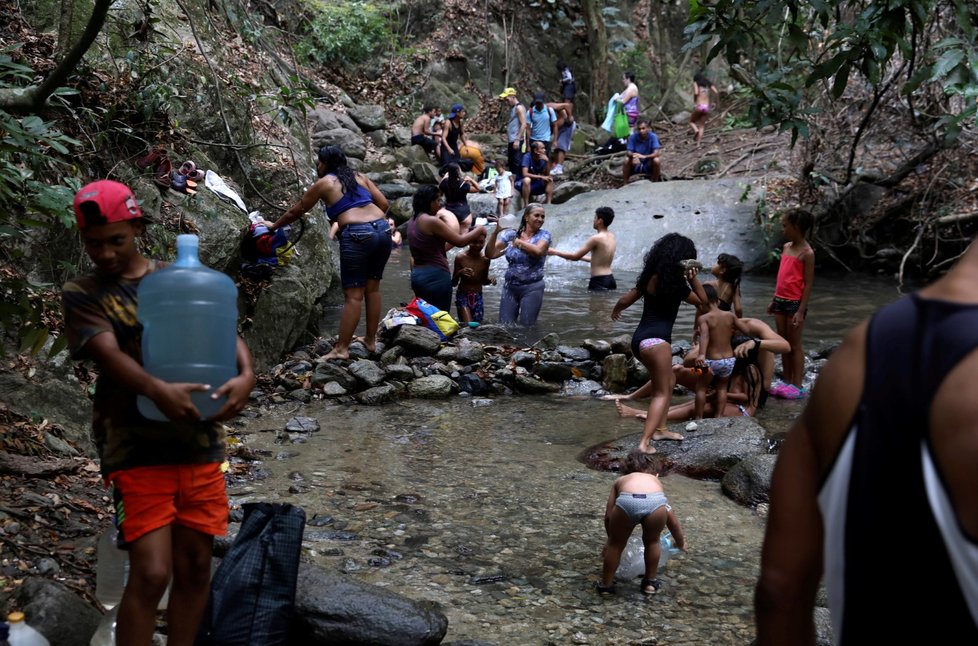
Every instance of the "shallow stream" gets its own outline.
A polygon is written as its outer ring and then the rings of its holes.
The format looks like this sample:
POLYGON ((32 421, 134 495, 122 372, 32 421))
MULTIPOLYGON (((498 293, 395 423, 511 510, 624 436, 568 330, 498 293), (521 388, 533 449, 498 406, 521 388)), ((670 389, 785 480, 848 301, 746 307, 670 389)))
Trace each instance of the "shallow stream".
MULTIPOLYGON (((587 469, 577 458, 585 447, 642 430, 634 420, 619 420, 610 401, 521 396, 496 399, 486 407, 460 397, 438 402, 406 401, 381 407, 343 406, 322 402, 268 411, 248 424, 241 439, 252 448, 270 451, 264 480, 231 487, 233 501, 277 500, 304 506, 308 515, 305 558, 411 597, 439 602, 450 620, 446 641, 470 639, 500 644, 748 644, 754 637, 752 597, 758 569, 764 519, 722 496, 719 484, 670 475, 663 484, 689 538, 690 553, 672 558, 659 573, 665 585, 659 594, 648 599, 639 593, 637 580, 619 583, 617 597, 601 599, 593 592, 604 538, 602 515, 614 475, 587 469), (294 414, 318 418, 322 429, 296 445, 277 433, 294 414)), ((617 324, 607 317, 619 293, 591 294, 586 291, 587 266, 550 259, 542 321, 523 337, 530 342, 553 330, 567 343, 631 333, 641 312, 637 305, 617 324)), ((806 334, 806 348, 838 340, 847 328, 898 295, 891 280, 849 276, 841 278, 817 277, 806 334)), ((392 258, 384 282, 384 308, 410 299, 406 248, 392 258)), ((742 286, 745 315, 763 318, 774 277, 748 277, 742 286)), ((771 431, 786 428, 803 403, 772 400, 758 420, 771 431)), ((689 338, 693 309, 685 307, 676 328, 676 339, 689 338)), ((497 314, 499 287, 486 288, 487 321, 497 314)), ((619 274, 620 286, 635 281, 633 270, 619 274)), ((492 271, 501 278, 506 262, 500 261, 492 271)))

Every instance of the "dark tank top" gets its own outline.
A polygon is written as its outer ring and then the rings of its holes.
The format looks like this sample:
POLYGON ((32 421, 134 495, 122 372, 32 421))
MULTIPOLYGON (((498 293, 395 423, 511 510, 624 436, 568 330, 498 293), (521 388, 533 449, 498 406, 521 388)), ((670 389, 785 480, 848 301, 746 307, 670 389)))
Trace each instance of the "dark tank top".
POLYGON ((640 322, 633 335, 631 344, 633 355, 639 357, 639 345, 641 341, 650 338, 659 338, 671 343, 673 329, 680 305, 688 296, 691 290, 688 286, 684 286, 684 290, 678 294, 666 296, 648 293, 643 295, 643 313, 640 322))
MULTIPOLYGON (((845 513, 844 550, 841 555, 844 598, 840 646, 860 644, 934 643, 936 630, 954 644, 978 644, 978 627, 960 587, 925 487, 922 452, 930 452, 929 423, 932 400, 946 375, 967 355, 978 347, 978 306, 931 300, 912 295, 882 309, 871 320, 866 337, 866 368, 862 397, 849 433, 855 433, 846 505, 836 504, 823 511, 845 513)), ((835 480, 839 457, 825 480, 835 480)), ((973 550, 976 541, 968 539, 973 550)))
POLYGON ((412 258, 416 267, 429 266, 439 267, 446 272, 450 272, 445 249, 445 242, 438 237, 422 232, 417 225, 418 216, 409 220, 407 228, 407 238, 412 258))

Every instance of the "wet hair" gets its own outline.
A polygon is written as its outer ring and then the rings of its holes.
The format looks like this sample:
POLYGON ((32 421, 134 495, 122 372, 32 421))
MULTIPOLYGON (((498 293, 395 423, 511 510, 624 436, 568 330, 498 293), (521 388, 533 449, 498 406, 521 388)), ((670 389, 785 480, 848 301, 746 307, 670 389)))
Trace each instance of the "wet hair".
POLYGON ((442 166, 439 172, 444 175, 447 174, 449 178, 459 183, 462 181, 460 165, 454 162, 442 166))
POLYGON ((754 405, 758 408, 761 408, 759 395, 762 384, 762 377, 759 365, 759 350, 755 347, 743 358, 738 357, 735 362, 732 374, 734 375, 741 374, 744 378, 745 383, 747 387, 747 406, 754 405))
POLYGON ((731 254, 722 253, 717 256, 717 263, 723 270, 723 280, 733 285, 734 291, 739 288, 743 267, 743 263, 738 257, 731 254))
POLYGON ((636 78, 635 73, 631 71, 627 71, 623 73, 623 78, 627 78, 631 81, 630 82, 634 83, 636 78))
POLYGON ((809 211, 799 208, 793 208, 785 212, 783 216, 788 222, 797 227, 803 237, 807 237, 813 226, 814 222, 814 217, 809 211))
POLYGON ((643 452, 636 449, 630 452, 621 462, 621 474, 625 475, 636 472, 657 475, 662 475, 668 469, 664 458, 657 454, 652 454, 643 452))
POLYGON ((696 84, 702 88, 707 89, 713 86, 712 82, 702 73, 698 73, 694 75, 693 79, 696 84))
POLYGON ((527 217, 533 210, 539 208, 540 210, 544 210, 544 205, 540 203, 532 202, 525 207, 523 212, 519 226, 516 233, 517 239, 524 230, 525 230, 527 217))
POLYGON ((596 209, 595 214, 603 223, 605 227, 609 227, 613 221, 615 216, 613 209, 609 207, 600 207, 596 209))
POLYGON ((653 275, 658 277, 656 294, 662 296, 676 296, 685 292, 686 281, 679 261, 686 259, 696 259, 696 251, 694 243, 688 238, 677 233, 669 233, 659 239, 654 243, 645 257, 643 269, 636 282, 636 287, 640 294, 646 294, 648 285, 653 275))
POLYGON ((707 298, 708 303, 712 304, 716 304, 719 300, 717 291, 713 284, 703 284, 702 286, 707 298))
POLYGON ((347 164, 347 159, 345 154, 339 147, 330 145, 320 148, 318 152, 318 161, 323 164, 324 170, 323 177, 327 174, 334 174, 339 180, 344 193, 350 193, 356 190, 358 185, 357 181, 356 174, 347 164))
POLYGON ((419 187, 412 199, 413 217, 417 217, 419 214, 428 213, 432 203, 439 197, 440 192, 437 186, 427 184, 419 187))

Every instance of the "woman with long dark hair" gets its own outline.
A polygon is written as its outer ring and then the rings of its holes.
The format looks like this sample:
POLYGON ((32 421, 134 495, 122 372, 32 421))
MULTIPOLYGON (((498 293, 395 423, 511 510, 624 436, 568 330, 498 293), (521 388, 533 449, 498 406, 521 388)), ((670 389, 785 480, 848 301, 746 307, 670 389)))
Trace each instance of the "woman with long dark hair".
POLYGON ((441 169, 442 177, 438 187, 445 199, 445 208, 453 214, 459 223, 459 231, 467 231, 472 225, 471 209, 468 203, 468 194, 482 192, 477 182, 467 175, 462 174, 460 166, 456 163, 449 163, 441 169))
POLYGON ((653 387, 643 434, 637 450, 654 454, 651 440, 683 440, 683 435, 667 430, 666 419, 675 379, 672 367, 671 338, 680 303, 686 302, 696 306, 706 302, 706 296, 698 280, 696 268, 683 269, 682 261, 696 259, 696 248, 691 240, 677 233, 669 233, 655 242, 646 256, 644 266, 635 286, 623 295, 615 305, 611 315, 612 320, 619 321, 622 311, 642 298, 644 302, 642 318, 632 337, 632 353, 647 367, 653 387))
POLYGON ((510 324, 518 320, 521 325, 529 326, 535 324, 542 306, 544 291, 544 268, 551 240, 551 234, 542 228, 545 220, 544 206, 538 203, 530 203, 526 207, 517 230, 508 229, 499 234, 499 226, 493 229, 486 247, 486 255, 490 260, 505 255, 508 263, 500 304, 499 322, 503 324, 510 324))
POLYGON ((461 235, 455 223, 455 214, 440 207, 441 197, 438 189, 430 185, 422 185, 415 194, 412 203, 414 213, 407 227, 407 238, 412 257, 411 286, 416 296, 425 300, 439 309, 449 311, 451 306, 452 290, 452 274, 447 260, 446 243, 456 247, 463 247, 480 238, 485 241, 485 227, 477 227, 461 235))
POLYGON ((324 204, 327 217, 331 222, 339 224, 340 271, 344 297, 344 304, 337 343, 323 359, 349 359, 349 345, 359 323, 362 306, 366 302, 366 331, 363 341, 369 352, 374 352, 381 310, 380 282, 392 248, 391 232, 385 216, 389 202, 370 179, 349 167, 344 152, 336 146, 325 146, 318 151, 317 170, 319 178, 305 193, 301 199, 268 228, 272 230, 295 221, 320 201, 324 204))

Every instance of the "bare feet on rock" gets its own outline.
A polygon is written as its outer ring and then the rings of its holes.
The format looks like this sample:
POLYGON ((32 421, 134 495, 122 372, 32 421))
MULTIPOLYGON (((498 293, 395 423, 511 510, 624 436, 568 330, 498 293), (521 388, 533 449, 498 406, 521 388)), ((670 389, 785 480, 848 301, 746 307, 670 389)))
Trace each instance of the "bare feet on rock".
POLYGON ((666 428, 658 428, 653 432, 652 439, 655 440, 670 440, 681 441, 685 438, 681 434, 673 431, 670 431, 666 428))
POLYGON ((348 351, 340 351, 335 348, 325 355, 319 357, 318 361, 343 360, 349 360, 349 355, 348 351))

